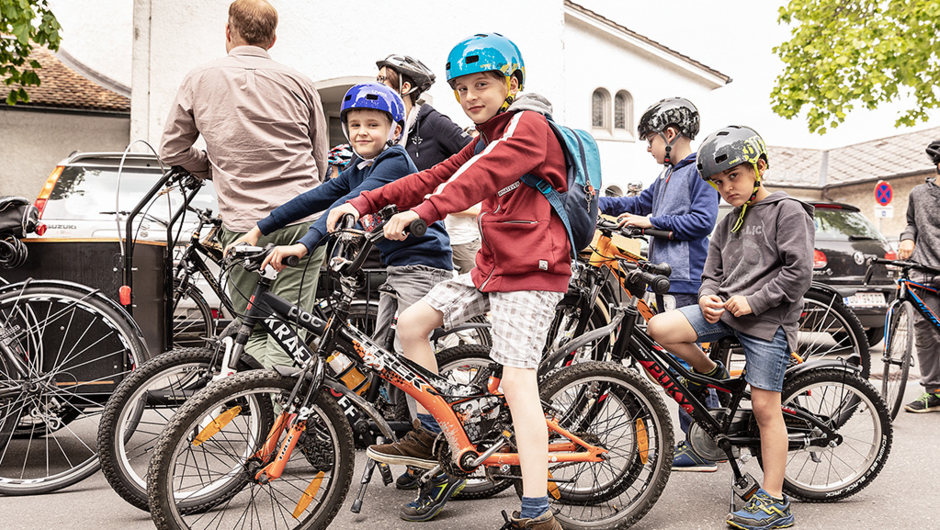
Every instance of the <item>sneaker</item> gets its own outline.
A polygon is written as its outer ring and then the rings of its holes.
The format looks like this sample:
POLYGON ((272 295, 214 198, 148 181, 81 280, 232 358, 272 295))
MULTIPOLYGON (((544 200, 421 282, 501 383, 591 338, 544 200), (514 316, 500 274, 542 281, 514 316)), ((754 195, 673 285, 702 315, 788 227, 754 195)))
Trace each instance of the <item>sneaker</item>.
POLYGON ((432 479, 420 489, 418 496, 414 501, 401 507, 399 516, 404 520, 412 522, 421 522, 430 520, 440 512, 448 500, 459 493, 467 483, 467 479, 452 479, 444 473, 440 473, 432 479))
POLYGON ((761 488, 756 492, 742 509, 728 515, 726 522, 730 527, 746 530, 766 530, 791 527, 794 523, 794 518, 791 512, 789 499, 785 496, 782 501, 774 499, 761 488))
POLYGON ((422 428, 419 420, 414 420, 414 430, 409 432, 397 443, 368 446, 367 455, 371 459, 389 464, 414 466, 418 468, 429 469, 437 465, 437 461, 433 454, 433 445, 437 435, 422 428))
POLYGON ((410 467, 407 467, 405 472, 396 479, 396 488, 400 490, 410 490, 417 489, 419 485, 422 473, 414 468, 410 467))
POLYGON ((940 411, 940 392, 936 393, 926 393, 914 401, 904 406, 905 411, 913 413, 923 413, 940 411))
POLYGON ((504 510, 502 513, 506 523, 500 530, 526 529, 527 530, 563 530, 561 525, 555 519, 552 512, 548 511, 537 518, 531 519, 521 519, 519 511, 513 512, 511 519, 504 510))
MULTIPOLYGON (((707 386, 685 378, 682 378, 683 385, 687 387, 690 392, 695 395, 698 400, 704 403, 706 399, 707 386)), ((711 372, 702 375, 716 379, 722 380, 730 378, 730 374, 721 362, 716 361, 716 368, 711 372)))
POLYGON ((717 463, 704 459, 699 455, 684 441, 676 446, 672 467, 672 471, 689 472, 716 472, 718 468, 717 463))

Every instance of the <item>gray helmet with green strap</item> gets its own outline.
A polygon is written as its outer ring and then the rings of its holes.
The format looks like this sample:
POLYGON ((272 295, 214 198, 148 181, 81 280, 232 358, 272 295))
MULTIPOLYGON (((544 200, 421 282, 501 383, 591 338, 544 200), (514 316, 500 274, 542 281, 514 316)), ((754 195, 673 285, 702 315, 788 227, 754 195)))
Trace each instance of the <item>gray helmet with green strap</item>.
POLYGON ((732 233, 738 231, 743 223, 748 206, 757 194, 761 185, 761 174, 758 163, 761 158, 765 161, 765 169, 770 166, 766 146, 760 135, 754 130, 745 126, 728 126, 709 134, 703 141, 698 151, 696 159, 696 165, 701 177, 717 189, 710 177, 739 165, 747 163, 752 165, 756 176, 753 191, 747 202, 743 205, 737 221, 732 229, 732 233))

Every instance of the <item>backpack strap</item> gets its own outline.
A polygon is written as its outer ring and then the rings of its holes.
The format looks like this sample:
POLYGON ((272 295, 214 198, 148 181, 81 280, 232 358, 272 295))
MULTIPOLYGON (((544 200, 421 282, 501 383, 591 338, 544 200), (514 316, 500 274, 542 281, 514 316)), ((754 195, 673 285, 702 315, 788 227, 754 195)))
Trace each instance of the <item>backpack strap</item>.
POLYGON ((554 211, 561 219, 565 227, 569 242, 571 243, 572 251, 574 253, 574 240, 570 221, 566 212, 561 195, 553 188, 549 182, 528 172, 520 178, 521 182, 537 190, 545 196, 554 211))

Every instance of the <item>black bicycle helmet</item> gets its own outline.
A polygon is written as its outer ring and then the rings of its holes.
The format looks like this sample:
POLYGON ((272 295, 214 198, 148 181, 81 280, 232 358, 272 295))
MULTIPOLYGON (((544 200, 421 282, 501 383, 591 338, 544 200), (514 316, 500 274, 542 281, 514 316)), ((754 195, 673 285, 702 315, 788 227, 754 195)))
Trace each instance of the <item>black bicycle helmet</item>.
POLYGON ((926 153, 931 159, 934 165, 940 164, 940 140, 935 140, 928 145, 926 149, 926 153))
POLYGON ((676 126, 681 134, 693 140, 699 131, 700 123, 699 114, 696 107, 689 100, 677 97, 664 99, 650 106, 643 114, 639 122, 638 131, 640 138, 645 138, 652 133, 662 133, 670 125, 676 126))
POLYGON ((750 163, 756 167, 758 160, 762 158, 769 168, 769 161, 765 143, 757 132, 747 126, 728 126, 709 134, 703 141, 698 151, 696 164, 702 179, 709 180, 711 176, 743 163, 750 163))
POLYGON ((422 93, 429 89, 433 84, 436 78, 433 72, 418 60, 406 55, 400 55, 392 54, 382 60, 375 62, 378 68, 386 67, 392 69, 401 76, 405 76, 412 80, 414 85, 412 89, 408 94, 413 94, 415 98, 422 93))

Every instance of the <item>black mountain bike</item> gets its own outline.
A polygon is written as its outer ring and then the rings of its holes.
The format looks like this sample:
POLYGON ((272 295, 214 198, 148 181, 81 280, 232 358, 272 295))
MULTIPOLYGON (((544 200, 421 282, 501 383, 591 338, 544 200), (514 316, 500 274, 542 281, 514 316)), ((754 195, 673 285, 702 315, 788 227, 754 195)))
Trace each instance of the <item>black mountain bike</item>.
POLYGON ((897 268, 898 276, 895 280, 897 287, 897 295, 889 307, 886 317, 883 364, 882 394, 887 404, 891 419, 896 417, 902 405, 910 370, 914 365, 913 349, 914 345, 914 309, 940 333, 940 319, 923 301, 917 292, 930 292, 936 294, 938 289, 911 280, 911 271, 916 271, 931 277, 940 276, 940 269, 926 266, 910 260, 889 260, 871 257, 865 279, 866 285, 873 272, 873 264, 883 264, 897 268))

